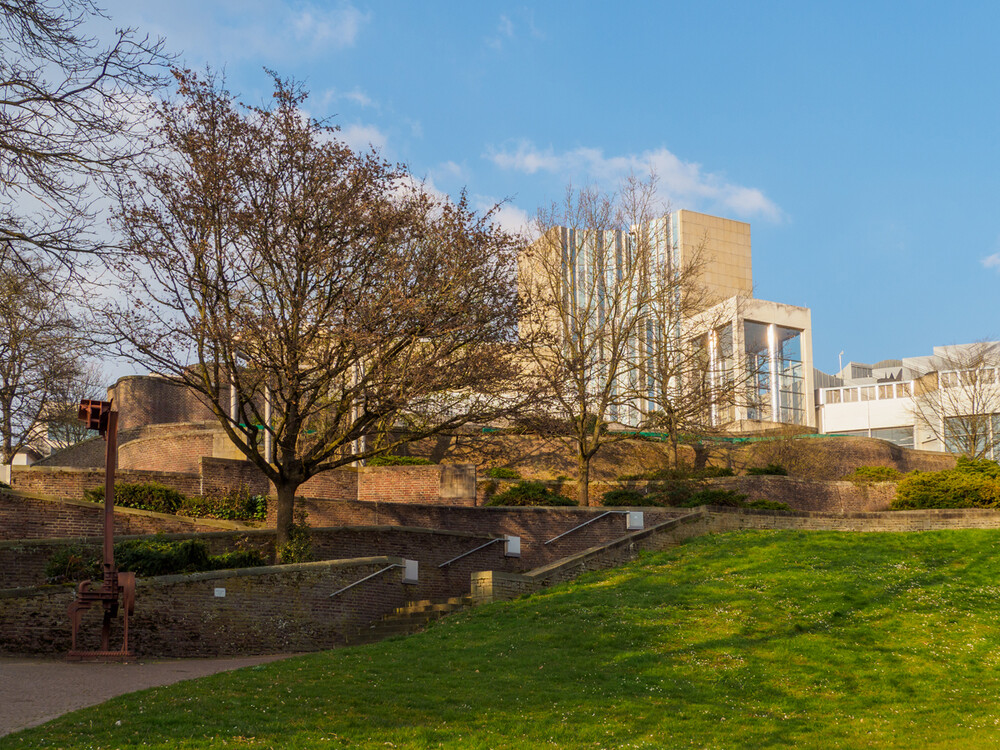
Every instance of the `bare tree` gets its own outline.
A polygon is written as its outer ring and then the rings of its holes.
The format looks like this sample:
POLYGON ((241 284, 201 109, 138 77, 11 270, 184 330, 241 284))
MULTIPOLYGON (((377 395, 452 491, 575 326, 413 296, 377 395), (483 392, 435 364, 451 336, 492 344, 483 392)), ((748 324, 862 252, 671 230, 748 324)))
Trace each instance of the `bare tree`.
POLYGON ((973 344, 943 348, 943 353, 932 360, 932 368, 915 379, 913 397, 915 422, 918 428, 924 430, 942 443, 944 450, 973 457, 1000 458, 1000 342, 978 342, 973 344))
POLYGON ((0 213, 0 243, 20 253, 42 252, 51 261, 71 265, 78 254, 99 251, 103 243, 92 231, 95 202, 94 178, 113 172, 126 165, 138 146, 135 137, 146 130, 140 112, 143 95, 159 83, 164 58, 160 42, 139 36, 133 29, 118 30, 107 46, 88 34, 86 29, 105 19, 101 10, 89 0, 0 0, 0 213))
POLYGON ((64 381, 58 382, 53 390, 48 406, 42 417, 45 429, 45 440, 47 447, 53 450, 60 450, 71 446, 97 435, 96 431, 90 430, 79 418, 78 414, 80 401, 86 399, 105 400, 107 391, 107 381, 101 366, 95 363, 85 363, 82 358, 77 361, 70 377, 64 381))
POLYGON ((128 249, 117 269, 126 301, 107 310, 123 355, 200 393, 236 447, 270 479, 277 491, 278 542, 287 540, 297 487, 318 473, 396 448, 403 443, 503 413, 522 390, 513 341, 517 317, 515 263, 522 241, 494 227, 491 215, 476 215, 465 202, 438 199, 413 182, 404 169, 388 165, 375 154, 358 155, 336 139, 336 131, 303 115, 301 88, 276 78, 272 104, 245 108, 216 80, 178 71, 179 98, 157 106, 158 134, 167 152, 143 165, 134 181, 120 183, 118 221, 128 249))
POLYGON ((0 439, 3 464, 10 464, 17 453, 28 447, 41 447, 41 436, 48 413, 81 370, 77 344, 79 339, 76 322, 68 309, 69 289, 59 283, 51 266, 20 258, 12 251, 0 252, 0 439))
POLYGON ((654 177, 646 181, 628 178, 617 195, 607 195, 591 188, 575 191, 569 187, 563 204, 540 211, 537 222, 538 238, 521 260, 520 285, 525 314, 521 323, 521 333, 532 340, 525 345, 533 362, 533 372, 544 381, 552 399, 552 413, 567 428, 578 453, 578 501, 588 505, 590 461, 605 443, 626 436, 608 432, 609 423, 639 424, 644 418, 643 399, 646 395, 643 374, 652 277, 656 272, 651 221, 657 212, 654 177))
POLYGON ((738 319, 741 303, 739 296, 721 302, 704 283, 706 237, 688 253, 682 254, 666 235, 666 221, 655 222, 650 230, 661 235, 653 240, 654 245, 663 249, 659 256, 649 304, 645 338, 649 351, 643 371, 648 393, 648 426, 667 433, 674 465, 679 465, 678 450, 682 435, 699 436, 718 434, 734 421, 736 406, 743 401, 749 374, 737 358, 733 321, 738 319))

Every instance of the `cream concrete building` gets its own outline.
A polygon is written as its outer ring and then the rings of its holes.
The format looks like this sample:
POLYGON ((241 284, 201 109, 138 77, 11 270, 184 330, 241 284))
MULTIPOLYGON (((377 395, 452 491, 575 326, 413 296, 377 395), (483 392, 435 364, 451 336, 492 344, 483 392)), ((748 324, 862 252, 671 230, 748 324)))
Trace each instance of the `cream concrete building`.
POLYGON ((1000 460, 1000 341, 935 348, 932 355, 882 361, 872 365, 850 362, 836 376, 817 372, 816 381, 820 386, 816 392, 817 425, 820 432, 866 436, 884 439, 902 447, 978 455, 1000 460))
MULTIPOLYGON (((518 264, 521 287, 552 303, 531 323, 524 322, 523 331, 545 329, 555 338, 582 340, 596 338, 616 315, 633 332, 628 348, 629 363, 620 379, 620 391, 636 395, 626 403, 611 409, 612 419, 627 425, 640 424, 644 414, 656 409, 654 362, 667 350, 693 346, 705 353, 703 371, 674 377, 664 387, 679 394, 692 385, 679 380, 707 382, 715 389, 723 381, 736 384, 738 396, 712 408, 712 424, 737 430, 756 430, 780 423, 814 427, 815 417, 810 310, 753 298, 750 224, 686 210, 678 210, 629 231, 592 232, 586 229, 556 227, 534 243, 518 264), (693 304, 687 290, 694 285, 699 289, 693 304)), ((601 353, 609 348, 595 345, 589 366, 599 370, 601 353)))

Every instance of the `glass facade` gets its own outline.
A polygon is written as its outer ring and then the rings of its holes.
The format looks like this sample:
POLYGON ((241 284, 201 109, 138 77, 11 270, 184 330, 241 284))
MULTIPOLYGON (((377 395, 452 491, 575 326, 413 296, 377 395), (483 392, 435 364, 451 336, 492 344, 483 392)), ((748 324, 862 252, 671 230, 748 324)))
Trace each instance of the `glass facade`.
POLYGON ((744 345, 748 378, 747 418, 752 420, 773 421, 794 424, 806 424, 806 406, 805 377, 801 344, 801 332, 796 329, 744 320, 744 345))
POLYGON ((772 412, 771 384, 772 380, 771 356, 768 332, 768 325, 751 321, 744 321, 744 345, 748 378, 747 391, 747 418, 753 420, 770 421, 772 412))

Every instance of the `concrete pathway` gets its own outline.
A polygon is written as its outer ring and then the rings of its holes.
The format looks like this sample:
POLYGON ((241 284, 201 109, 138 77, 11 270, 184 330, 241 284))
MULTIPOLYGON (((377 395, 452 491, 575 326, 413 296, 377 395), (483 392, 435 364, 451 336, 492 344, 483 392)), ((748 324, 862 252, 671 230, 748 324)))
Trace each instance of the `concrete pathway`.
POLYGON ((98 704, 118 695, 281 659, 288 655, 209 659, 150 659, 128 664, 72 663, 59 660, 10 657, 0 657, 0 736, 43 723, 71 711, 98 704))

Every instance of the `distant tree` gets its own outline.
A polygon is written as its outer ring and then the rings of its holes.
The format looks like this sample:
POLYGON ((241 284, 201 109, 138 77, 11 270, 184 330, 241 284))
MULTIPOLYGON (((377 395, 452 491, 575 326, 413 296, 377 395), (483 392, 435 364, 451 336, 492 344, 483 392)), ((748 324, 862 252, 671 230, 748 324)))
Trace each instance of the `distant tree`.
POLYGON ((522 243, 470 209, 463 195, 456 203, 436 197, 375 154, 356 154, 338 140, 336 130, 308 118, 301 109, 305 95, 298 86, 276 78, 273 100, 268 106, 242 107, 218 80, 178 71, 179 97, 156 106, 157 133, 165 151, 143 163, 133 180, 119 182, 117 219, 127 250, 115 269, 122 283, 122 301, 105 310, 121 354, 199 393, 236 447, 272 481, 277 491, 278 543, 288 540, 296 491, 308 479, 324 471, 397 448, 405 442, 504 414, 519 397, 529 398, 513 345, 517 316, 515 260, 522 243))
POLYGON ((913 398, 915 422, 941 442, 946 451, 965 455, 971 458, 1000 458, 1000 342, 978 342, 970 345, 946 347, 942 356, 936 358, 932 369, 915 379, 913 398))
POLYGON ((642 375, 646 354, 645 329, 651 297, 651 276, 655 272, 650 222, 657 214, 654 178, 645 181, 630 177, 615 196, 593 189, 567 190, 564 202, 539 211, 537 222, 538 238, 521 260, 520 281, 523 310, 521 329, 534 373, 544 381, 551 397, 550 412, 575 445, 578 465, 578 501, 589 505, 590 462, 605 443, 625 437, 607 432, 610 422, 635 424, 644 420, 641 401, 645 391, 642 375))
POLYGON ((78 417, 79 404, 83 399, 104 400, 107 396, 107 382, 103 371, 100 366, 94 363, 86 363, 82 358, 76 362, 72 376, 56 384, 43 417, 46 445, 53 450, 64 449, 97 435, 96 431, 90 430, 78 417))
POLYGON ((17 453, 29 447, 40 448, 48 414, 64 395, 82 370, 78 346, 79 338, 77 321, 69 310, 70 289, 59 281, 52 267, 35 261, 26 261, 13 252, 0 249, 0 443, 0 457, 4 464, 10 464, 17 453))
POLYGON ((139 147, 136 136, 145 132, 145 124, 139 113, 147 93, 157 86, 165 69, 161 42, 142 37, 132 29, 119 30, 107 45, 88 35, 87 29, 103 18, 103 12, 89 0, 5 0, 0 3, 0 225, 0 244, 20 254, 43 252, 48 261, 71 266, 79 254, 98 252, 103 244, 92 231, 95 192, 94 179, 121 170, 139 147))

